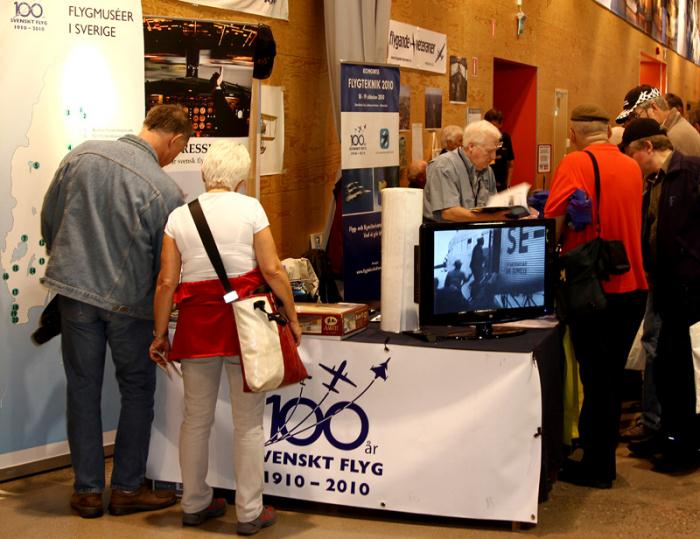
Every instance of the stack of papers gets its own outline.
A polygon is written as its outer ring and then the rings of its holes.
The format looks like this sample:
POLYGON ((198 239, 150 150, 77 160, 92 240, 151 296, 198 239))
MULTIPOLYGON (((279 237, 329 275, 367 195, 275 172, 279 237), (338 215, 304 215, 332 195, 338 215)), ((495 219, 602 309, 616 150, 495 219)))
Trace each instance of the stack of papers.
POLYGON ((492 195, 489 199, 486 206, 488 208, 508 208, 514 206, 519 206, 528 207, 527 197, 531 186, 529 183, 524 182, 505 190, 492 195))

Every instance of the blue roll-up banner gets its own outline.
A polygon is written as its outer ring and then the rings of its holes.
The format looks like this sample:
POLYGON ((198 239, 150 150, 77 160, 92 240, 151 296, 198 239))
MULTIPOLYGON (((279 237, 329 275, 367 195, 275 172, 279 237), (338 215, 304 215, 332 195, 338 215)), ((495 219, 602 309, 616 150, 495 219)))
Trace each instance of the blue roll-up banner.
POLYGON ((381 190, 386 187, 395 187, 399 185, 399 105, 400 73, 398 67, 378 65, 342 63, 341 68, 341 146, 344 265, 344 300, 349 301, 361 301, 380 300, 381 241, 381 190))

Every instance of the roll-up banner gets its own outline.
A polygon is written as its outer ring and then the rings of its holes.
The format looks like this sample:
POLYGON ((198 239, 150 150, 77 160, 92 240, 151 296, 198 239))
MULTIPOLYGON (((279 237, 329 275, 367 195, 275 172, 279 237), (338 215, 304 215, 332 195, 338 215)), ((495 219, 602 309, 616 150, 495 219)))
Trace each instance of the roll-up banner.
POLYGON ((344 266, 344 300, 349 301, 380 300, 381 243, 381 190, 386 187, 397 187, 399 182, 399 105, 400 75, 398 67, 365 64, 343 63, 341 67, 341 147, 344 266))
MULTIPOLYGON (((4 122, 0 137, 0 253, 2 279, 0 289, 0 340, 3 344, 3 355, 0 364, 0 469, 68 453, 65 417, 65 384, 58 337, 38 348, 31 343, 30 335, 36 329, 40 313, 48 298, 48 290, 40 284, 48 258, 40 230, 40 213, 44 195, 61 160, 71 149, 88 139, 115 139, 125 134, 139 132, 144 114, 142 17, 140 0, 105 0, 89 2, 56 0, 21 1, 0 0, 0 85, 4 91, 0 106, 4 122)), ((113 379, 111 362, 107 362, 103 400, 103 426, 107 432, 117 426, 119 395, 113 379)))

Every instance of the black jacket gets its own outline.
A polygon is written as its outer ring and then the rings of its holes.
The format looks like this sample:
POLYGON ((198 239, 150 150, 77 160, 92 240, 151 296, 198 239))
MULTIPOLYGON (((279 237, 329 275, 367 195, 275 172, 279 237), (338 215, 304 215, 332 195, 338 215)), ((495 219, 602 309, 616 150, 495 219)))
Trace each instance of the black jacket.
POLYGON ((700 320, 700 158, 686 156, 678 152, 673 152, 667 171, 662 181, 658 210, 658 221, 655 238, 650 237, 649 231, 651 223, 647 222, 644 228, 644 243, 646 248, 655 240, 656 255, 653 260, 647 259, 650 280, 653 286, 655 307, 661 314, 675 314, 687 317, 691 323, 700 320))

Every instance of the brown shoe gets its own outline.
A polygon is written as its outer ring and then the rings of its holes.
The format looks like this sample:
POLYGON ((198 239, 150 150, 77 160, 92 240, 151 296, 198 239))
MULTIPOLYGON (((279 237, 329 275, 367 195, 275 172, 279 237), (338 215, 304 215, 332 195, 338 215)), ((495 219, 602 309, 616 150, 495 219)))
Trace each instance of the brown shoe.
POLYGON ((103 508, 102 493, 80 493, 74 492, 71 497, 70 504, 71 508, 75 510, 82 518, 92 518, 101 517, 103 514, 103 508))
POLYGON ((153 490, 144 485, 135 491, 129 492, 118 490, 112 490, 110 501, 108 509, 111 514, 116 516, 129 514, 137 512, 157 510, 171 506, 176 503, 176 496, 174 490, 153 490))

